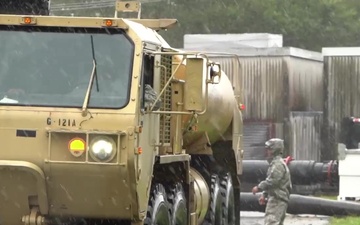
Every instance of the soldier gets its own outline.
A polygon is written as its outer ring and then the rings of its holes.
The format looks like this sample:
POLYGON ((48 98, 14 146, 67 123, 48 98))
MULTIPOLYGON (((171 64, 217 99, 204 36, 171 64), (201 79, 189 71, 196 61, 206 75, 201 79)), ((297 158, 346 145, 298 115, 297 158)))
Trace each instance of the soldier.
POLYGON ((145 106, 146 108, 151 107, 154 103, 156 104, 155 105, 153 109, 155 111, 159 109, 160 109, 161 105, 161 99, 160 99, 155 103, 155 102, 155 99, 156 101, 158 95, 157 94, 153 88, 148 84, 145 84, 145 96, 144 101, 145 99, 145 106))
POLYGON ((282 157, 283 152, 284 148, 283 140, 277 138, 269 139, 266 143, 265 142, 267 155, 267 159, 270 164, 269 168, 267 172, 267 178, 252 189, 254 196, 257 192, 261 191, 263 192, 259 200, 259 204, 263 205, 267 203, 265 213, 265 225, 283 225, 288 205, 290 194, 292 187, 291 179, 289 170, 282 157))

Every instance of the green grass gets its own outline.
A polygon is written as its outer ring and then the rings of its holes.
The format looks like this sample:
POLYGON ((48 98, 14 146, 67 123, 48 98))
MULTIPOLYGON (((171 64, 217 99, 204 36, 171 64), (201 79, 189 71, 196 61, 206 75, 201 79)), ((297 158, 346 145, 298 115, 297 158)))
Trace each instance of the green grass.
POLYGON ((359 225, 360 223, 360 217, 357 217, 349 216, 347 217, 343 217, 339 218, 335 217, 331 218, 330 223, 332 225, 359 225))
MULTIPOLYGON (((330 225, 360 225, 360 216, 348 216, 344 217, 332 217, 330 220, 330 225)), ((316 196, 325 199, 333 200, 337 200, 337 196, 325 195, 319 195, 321 196, 316 196)))
POLYGON ((336 196, 323 195, 319 196, 316 196, 324 199, 334 200, 337 200, 337 196, 336 196))

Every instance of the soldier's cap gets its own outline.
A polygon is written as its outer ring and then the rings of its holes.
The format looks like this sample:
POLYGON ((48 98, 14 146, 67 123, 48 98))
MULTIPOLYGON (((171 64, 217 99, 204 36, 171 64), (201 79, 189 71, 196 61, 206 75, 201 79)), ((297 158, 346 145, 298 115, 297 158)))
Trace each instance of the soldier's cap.
POLYGON ((284 147, 284 141, 281 139, 277 138, 273 138, 265 142, 266 149, 267 148, 274 150, 282 150, 284 147))

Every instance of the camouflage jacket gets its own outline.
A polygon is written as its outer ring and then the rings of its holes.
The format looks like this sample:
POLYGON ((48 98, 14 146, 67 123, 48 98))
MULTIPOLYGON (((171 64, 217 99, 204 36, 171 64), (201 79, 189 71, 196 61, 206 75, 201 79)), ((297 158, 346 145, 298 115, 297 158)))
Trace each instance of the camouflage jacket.
POLYGON ((281 157, 282 156, 275 156, 270 164, 270 165, 267 172, 267 179, 259 183, 258 187, 262 190, 265 197, 274 197, 280 200, 282 200, 288 202, 289 198, 290 192, 292 188, 291 178, 289 170, 287 166, 281 157))

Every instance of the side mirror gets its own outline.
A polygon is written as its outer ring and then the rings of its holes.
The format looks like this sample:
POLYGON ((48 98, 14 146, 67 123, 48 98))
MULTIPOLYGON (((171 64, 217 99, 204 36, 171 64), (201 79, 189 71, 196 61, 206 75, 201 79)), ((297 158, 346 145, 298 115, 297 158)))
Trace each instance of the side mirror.
POLYGON ((207 75, 208 68, 206 64, 206 60, 203 58, 187 58, 186 61, 185 79, 184 90, 184 109, 188 111, 203 111, 205 106, 205 89, 206 85, 207 75))
POLYGON ((221 67, 219 63, 210 63, 209 68, 210 66, 209 76, 210 74, 210 80, 212 84, 218 84, 220 82, 221 76, 221 67))

